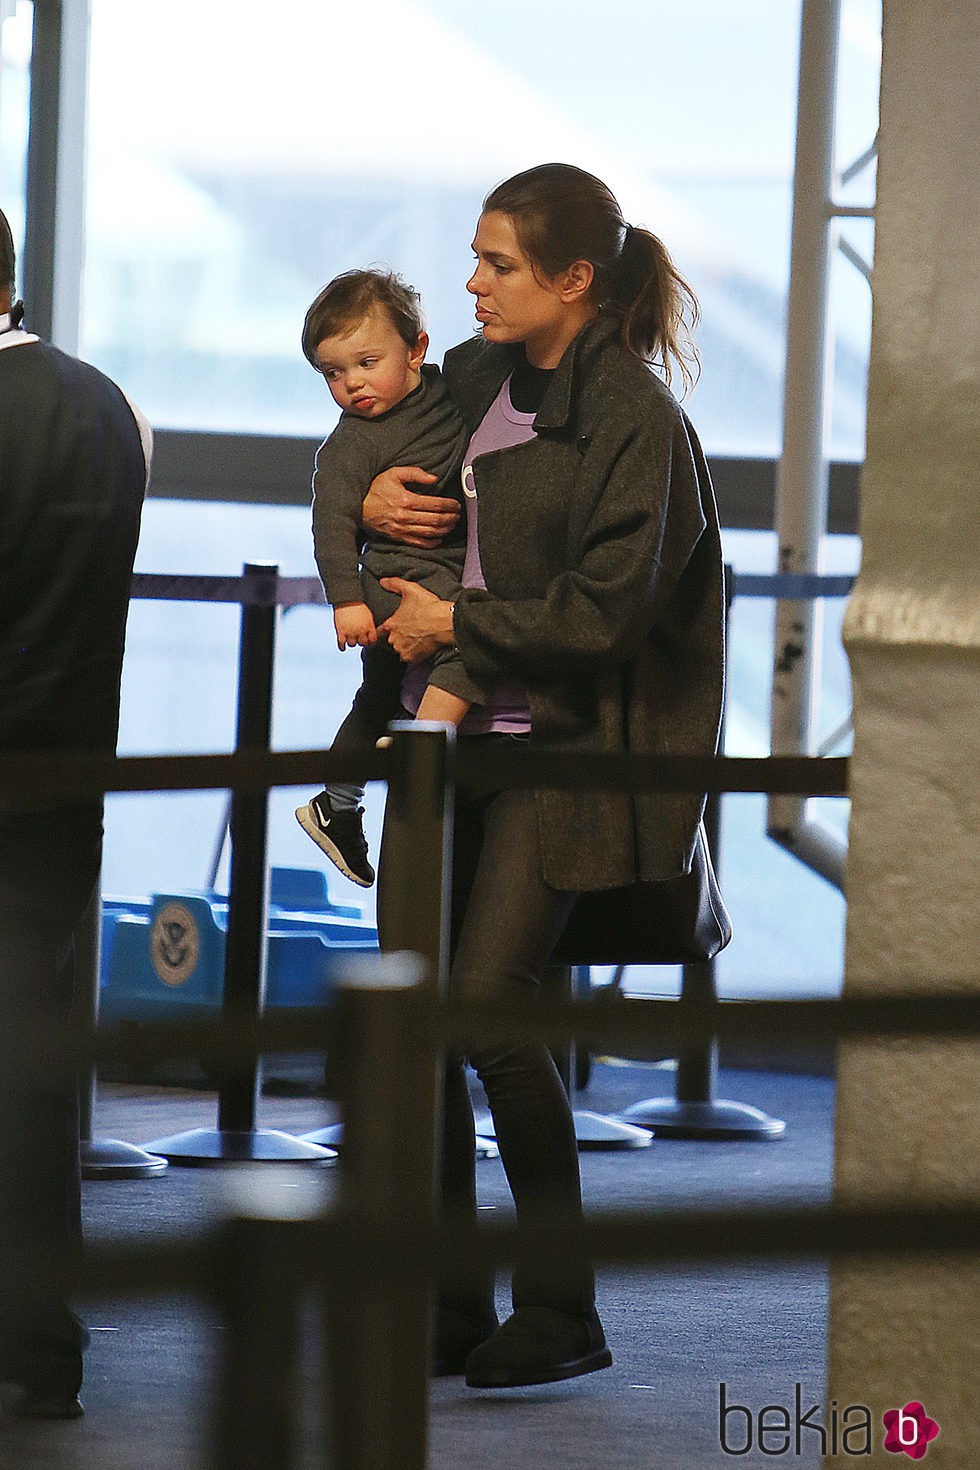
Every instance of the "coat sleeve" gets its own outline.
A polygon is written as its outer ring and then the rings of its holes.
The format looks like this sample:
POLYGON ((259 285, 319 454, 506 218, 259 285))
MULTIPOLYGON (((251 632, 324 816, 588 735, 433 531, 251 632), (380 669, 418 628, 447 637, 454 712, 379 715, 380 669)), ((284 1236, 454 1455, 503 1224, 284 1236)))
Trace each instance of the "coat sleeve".
POLYGON ((507 674, 530 684, 546 683, 553 677, 586 676, 600 668, 627 660, 638 652, 681 575, 706 524, 691 447, 681 417, 668 424, 660 416, 626 434, 607 460, 606 472, 582 509, 573 494, 569 516, 582 519, 572 564, 546 582, 539 597, 508 601, 478 589, 465 589, 457 601, 454 622, 457 643, 468 672, 483 682, 507 674))
POLYGON ((333 605, 364 600, 359 571, 359 554, 363 536, 359 519, 362 500, 377 469, 362 438, 344 431, 347 427, 343 421, 317 452, 313 482, 312 525, 315 557, 328 602, 333 605))

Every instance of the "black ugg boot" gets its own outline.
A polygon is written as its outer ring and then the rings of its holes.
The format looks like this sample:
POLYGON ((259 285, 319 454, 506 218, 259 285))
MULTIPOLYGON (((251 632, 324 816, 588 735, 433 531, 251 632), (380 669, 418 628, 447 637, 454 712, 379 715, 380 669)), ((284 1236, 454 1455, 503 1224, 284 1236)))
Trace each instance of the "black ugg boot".
POLYGON ((494 1334, 499 1324, 495 1308, 488 1302, 482 1309, 475 1304, 465 1309, 442 1302, 437 1308, 432 1375, 438 1377, 463 1375, 471 1352, 494 1334))
POLYGON ((604 1333, 595 1309, 572 1315, 543 1306, 520 1306, 495 1333, 471 1352, 466 1364, 466 1382, 469 1387, 498 1388, 531 1385, 553 1382, 593 1372, 612 1365, 612 1355, 606 1344, 604 1333))

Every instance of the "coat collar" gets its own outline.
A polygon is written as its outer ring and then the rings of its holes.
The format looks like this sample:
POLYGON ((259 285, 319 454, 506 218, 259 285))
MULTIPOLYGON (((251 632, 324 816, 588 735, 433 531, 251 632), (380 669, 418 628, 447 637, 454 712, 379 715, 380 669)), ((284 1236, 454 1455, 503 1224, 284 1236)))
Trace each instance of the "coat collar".
POLYGON ((561 430, 567 427, 572 416, 582 383, 610 338, 618 330, 619 322, 608 315, 600 314, 579 331, 561 358, 546 392, 534 422, 535 430, 561 430))
MULTIPOLYGON (((581 383, 606 345, 618 330, 619 322, 609 315, 600 315, 581 329, 561 358, 534 421, 534 431, 561 431, 567 427, 572 417, 581 383)), ((521 348, 517 345, 492 344, 475 339, 450 353, 447 362, 447 372, 456 353, 465 354, 465 366, 459 376, 452 375, 453 396, 468 423, 474 428, 478 426, 508 377, 521 360, 521 348)))

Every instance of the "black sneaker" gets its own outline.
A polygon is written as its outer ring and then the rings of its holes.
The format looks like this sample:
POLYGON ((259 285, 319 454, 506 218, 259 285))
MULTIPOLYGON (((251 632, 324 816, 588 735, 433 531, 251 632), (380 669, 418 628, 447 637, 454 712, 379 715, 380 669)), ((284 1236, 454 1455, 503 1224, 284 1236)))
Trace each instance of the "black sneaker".
POLYGON ((327 793, 322 792, 306 805, 296 809, 295 815, 300 824, 312 839, 345 876, 359 886, 370 887, 375 880, 375 873, 368 859, 367 846, 362 827, 363 807, 350 810, 336 810, 331 807, 327 793))

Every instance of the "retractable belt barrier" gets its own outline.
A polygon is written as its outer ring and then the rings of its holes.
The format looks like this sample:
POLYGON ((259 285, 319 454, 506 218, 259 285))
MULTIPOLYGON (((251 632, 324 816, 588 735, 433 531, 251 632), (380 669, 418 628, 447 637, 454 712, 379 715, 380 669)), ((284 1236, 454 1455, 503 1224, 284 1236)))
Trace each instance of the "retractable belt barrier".
MULTIPOLYGON (((455 769, 475 774, 445 729, 394 725, 390 747, 353 761, 323 751, 275 752, 253 747, 222 755, 118 758, 61 752, 0 757, 0 803, 98 792, 226 788, 265 801, 269 787, 353 776, 388 781, 392 881, 382 898, 388 930, 400 950, 350 971, 331 1009, 281 1015, 240 1006, 234 1024, 121 1023, 77 1037, 40 1036, 29 1064, 46 1067, 62 1045, 87 1058, 212 1052, 226 1071, 248 1070, 263 1053, 337 1048, 349 1145, 343 1150, 336 1203, 313 1220, 239 1219, 191 1244, 144 1243, 90 1249, 78 1275, 84 1295, 200 1292, 217 1301, 227 1323, 212 1459, 214 1470, 294 1470, 300 1460, 299 1327, 303 1293, 316 1288, 326 1324, 325 1400, 328 1404, 332 1463, 344 1470, 423 1470, 427 1460, 429 1312, 437 1280, 460 1279, 546 1248, 550 1257, 642 1263, 803 1256, 975 1252, 980 1235, 980 1208, 905 1199, 895 1204, 590 1215, 580 1232, 558 1236, 545 1218, 475 1231, 437 1218, 434 1179, 439 1054, 476 1032, 507 1040, 534 1035, 554 1043, 574 1037, 598 1048, 685 1043, 716 1036, 767 1037, 788 1026, 803 1036, 975 1036, 980 1033, 980 995, 904 993, 820 1001, 703 1001, 686 1007, 647 1000, 543 1001, 533 1006, 466 1006, 446 1000, 448 855, 446 840, 455 769)), ((526 751, 480 756, 480 770, 496 783, 583 787, 640 786, 676 791, 788 791, 798 794, 845 795, 847 760, 803 757, 759 759, 542 756, 526 751)), ((319 584, 302 578, 290 604, 286 580, 256 568, 251 579, 143 578, 136 595, 215 597, 264 608, 319 601, 319 584)), ((839 579, 815 594, 810 577, 751 580, 744 595, 845 595, 839 579)), ((261 970, 261 926, 251 914, 249 963, 261 970)), ((229 895, 230 907, 262 903, 253 884, 229 895)))

